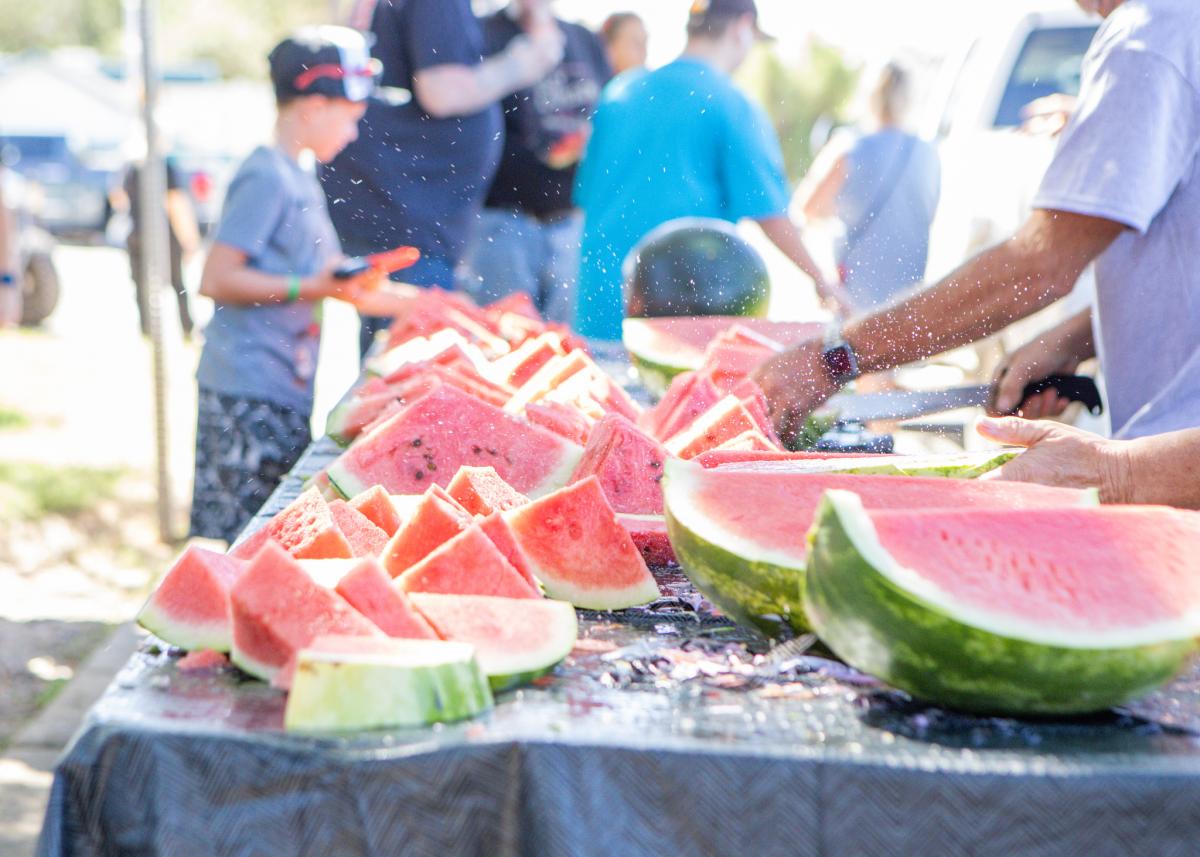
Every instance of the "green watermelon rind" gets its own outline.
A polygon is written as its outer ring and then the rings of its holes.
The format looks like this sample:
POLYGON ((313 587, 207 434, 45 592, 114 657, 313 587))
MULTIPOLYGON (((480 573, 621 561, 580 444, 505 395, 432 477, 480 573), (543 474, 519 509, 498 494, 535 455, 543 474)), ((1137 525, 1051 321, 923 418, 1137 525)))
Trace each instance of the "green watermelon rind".
POLYGON ((172 618, 156 603, 153 594, 136 616, 136 621, 140 626, 168 644, 189 651, 208 649, 227 653, 231 649, 232 641, 229 621, 210 623, 188 623, 172 618))
POLYGON ((722 532, 719 523, 706 516, 691 501, 690 480, 700 467, 668 458, 663 481, 664 509, 669 538, 679 564, 696 588, 715 606, 739 624, 756 630, 769 638, 780 637, 785 625, 799 634, 811 629, 803 607, 805 564, 803 559, 760 550, 750 542, 722 532))
POLYGON ((353 439, 352 435, 348 434, 346 430, 348 421, 352 415, 356 404, 352 398, 348 398, 335 406, 330 412, 326 421, 326 435, 343 448, 348 446, 353 439))
POLYGON ((248 654, 238 646, 235 639, 231 644, 229 652, 230 661, 241 670, 251 676, 270 683, 280 671, 281 667, 271 665, 259 660, 248 654))
POLYGON ((337 656, 315 652, 301 652, 285 712, 285 728, 290 731, 337 731, 427 726, 439 722, 451 722, 471 718, 493 707, 492 692, 469 645, 444 641, 411 641, 416 652, 426 649, 432 653, 425 664, 419 656, 412 657, 413 663, 389 663, 386 657, 345 655, 337 656))
POLYGON ((631 362, 636 370, 644 387, 655 397, 661 397, 666 391, 675 377, 685 371, 693 370, 699 366, 698 360, 694 365, 671 364, 652 359, 641 354, 630 351, 631 362))
POLYGON ((938 704, 980 713, 1014 715, 1068 715, 1103 710, 1133 699, 1164 684, 1183 668, 1197 648, 1191 636, 1173 627, 1169 639, 1152 640, 1148 631, 1127 640, 1127 645, 1112 646, 1113 633, 1077 634, 1022 628, 1020 619, 1003 619, 994 614, 984 622, 964 608, 961 619, 902 585, 897 579, 917 573, 901 569, 879 543, 870 519, 855 494, 831 490, 823 499, 811 534, 804 607, 822 641, 849 664, 919 698, 938 704), (1004 633, 983 627, 1008 621, 1014 629, 1004 633), (1033 639, 1039 633, 1050 637, 1033 639))

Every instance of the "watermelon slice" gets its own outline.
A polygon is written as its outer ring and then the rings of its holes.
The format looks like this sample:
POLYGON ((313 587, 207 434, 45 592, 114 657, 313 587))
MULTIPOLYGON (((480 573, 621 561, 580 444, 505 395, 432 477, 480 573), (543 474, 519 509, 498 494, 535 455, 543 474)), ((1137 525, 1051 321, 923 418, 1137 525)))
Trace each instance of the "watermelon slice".
POLYGON ((822 503, 813 537, 806 604, 820 637, 845 661, 923 699, 972 711, 1022 715, 1072 714, 1109 708, 1154 689, 1178 673, 1195 651, 1200 619, 1200 514, 1156 507, 1110 507, 1086 509, 907 511, 869 512, 853 493, 830 491, 822 503))
POLYGON ((390 575, 395 577, 430 554, 435 549, 459 534, 471 525, 471 515, 437 486, 433 486, 419 500, 411 514, 381 552, 381 561, 390 575))
POLYGON ((397 531, 402 523, 402 519, 388 492, 381 486, 377 485, 357 495, 350 501, 350 505, 361 513, 390 537, 397 531))
MULTIPOLYGON (((787 451, 778 449, 764 450, 731 449, 726 446, 704 452, 690 460, 707 468, 712 468, 735 464, 745 464, 759 462, 774 462, 853 459, 862 460, 863 456, 858 453, 830 452, 818 450, 796 451, 787 451)), ((887 455, 873 455, 870 460, 882 463, 893 456, 887 455)))
POLYGON ((688 371, 675 378, 659 403, 647 412, 644 419, 639 421, 639 425, 650 434, 661 440, 668 439, 689 427, 702 415, 722 399, 722 394, 707 375, 688 371))
POLYGON ((389 541, 387 534, 344 500, 338 499, 329 503, 330 512, 349 544, 354 557, 377 557, 389 541))
POLYGON ((576 444, 586 445, 595 422, 592 417, 573 405, 554 401, 542 400, 527 404, 523 412, 528 423, 547 429, 576 444))
POLYGON ((536 576, 550 597, 569 601, 578 607, 600 610, 619 609, 647 603, 659 597, 657 585, 629 533, 618 521, 596 477, 590 477, 505 514, 521 547, 530 560, 536 576))
POLYGON ((593 475, 598 478, 605 495, 615 511, 639 514, 662 514, 662 499, 661 482, 666 451, 657 441, 642 432, 624 416, 614 413, 597 422, 579 464, 571 478, 575 482, 593 475))
POLYGON ((524 291, 515 291, 488 304, 484 308, 485 314, 490 317, 509 313, 513 313, 538 322, 542 321, 542 317, 536 307, 530 294, 524 291))
POLYGON ((340 634, 356 636, 383 636, 381 631, 334 592, 315 583, 295 559, 276 544, 268 543, 261 549, 231 588, 232 626, 231 660, 243 671, 265 680, 272 680, 295 654, 314 639, 325 634, 340 634))
POLYGON ((500 691, 522 685, 548 673, 572 651, 577 638, 577 620, 574 607, 565 601, 500 598, 487 596, 448 595, 413 593, 412 603, 429 621, 443 639, 474 645, 479 664, 494 691, 500 691))
POLYGON ((572 351, 565 355, 555 357, 548 361, 519 388, 505 407, 506 411, 512 414, 519 414, 529 402, 536 401, 577 373, 583 371, 591 372, 595 365, 583 351, 572 351))
POLYGON ((476 660, 474 649, 467 644, 435 640, 410 640, 325 636, 315 639, 298 654, 295 675, 285 710, 284 725, 288 731, 339 731, 422 726, 472 717, 489 709, 493 703, 489 686, 476 660))
POLYGON ((528 340, 508 354, 496 359, 492 364, 492 376, 517 389, 522 386, 539 370, 552 359, 565 354, 560 337, 553 333, 546 333, 528 340))
POLYGON ((330 465, 327 472, 332 483, 343 495, 352 496, 377 483, 393 494, 419 493, 432 483, 444 486, 461 465, 492 465, 506 482, 522 493, 537 497, 565 483, 583 451, 575 444, 445 385, 417 400, 358 441, 330 465))
POLYGON ((504 511, 528 503, 529 499, 515 490, 499 476, 492 466, 480 467, 462 466, 447 487, 447 493, 472 515, 487 516, 496 511, 504 511))
POLYGON ((758 344, 749 344, 743 341, 732 341, 719 339, 711 343, 705 351, 703 359, 697 371, 709 375, 719 389, 729 390, 745 379, 761 364, 776 354, 781 349, 758 344))
POLYGON ((401 638, 437 638, 436 634, 420 613, 416 612, 409 603, 403 592, 393 586, 391 579, 375 559, 366 559, 355 566, 337 582, 336 592, 389 636, 401 638))
POLYGON ((782 472, 837 473, 902 476, 929 476, 960 479, 974 479, 1001 466, 1014 458, 1021 451, 1013 448, 961 453, 921 455, 885 455, 847 456, 822 453, 817 456, 790 454, 785 457, 773 456, 723 465, 723 469, 775 473, 782 472))
POLYGON ((666 521, 663 515, 616 514, 619 522, 629 533, 649 567, 663 567, 677 565, 677 560, 673 548, 670 543, 666 521))
POLYGON ((501 553, 529 584, 533 589, 541 591, 533 571, 532 562, 520 546, 510 524, 506 521, 501 512, 495 512, 479 521, 479 526, 501 553))
POLYGON ((665 442, 665 449, 673 455, 686 459, 694 457, 748 431, 758 430, 758 424, 739 399, 733 396, 727 396, 695 420, 693 424, 665 442))
POLYGON ((168 643, 188 650, 205 649, 228 652, 232 644, 229 591, 246 566, 246 561, 191 545, 179 556, 137 615, 137 621, 141 626, 168 643))
POLYGON ((1043 508, 1096 504, 1096 492, 1009 482, 843 474, 812 474, 785 470, 739 469, 738 465, 707 470, 694 463, 667 461, 664 495, 670 539, 680 563, 691 580, 710 601, 738 621, 773 635, 778 633, 780 619, 805 632, 810 629, 802 608, 807 537, 819 499, 828 490, 853 490, 870 509, 1043 508))
POLYGON ((511 598, 539 598, 540 595, 510 563, 477 524, 436 549, 423 560, 411 567, 397 578, 394 584, 406 592, 436 592, 452 594, 494 595, 511 598))
POLYGON ((725 441, 714 449, 721 451, 733 450, 742 451, 780 451, 778 446, 774 445, 759 429, 751 429, 725 441))
POLYGON ((261 529, 234 547, 229 555, 247 560, 254 557, 267 540, 276 542, 296 558, 349 558, 353 556, 351 546, 334 520, 327 502, 315 486, 304 491, 299 497, 278 513, 261 529))
POLYGON ((819 322, 785 322, 734 316, 631 318, 623 321, 623 342, 645 384, 651 391, 660 393, 665 390, 674 376, 684 371, 697 369, 703 361, 705 348, 721 334, 735 325, 758 333, 786 347, 822 335, 825 326, 819 322))

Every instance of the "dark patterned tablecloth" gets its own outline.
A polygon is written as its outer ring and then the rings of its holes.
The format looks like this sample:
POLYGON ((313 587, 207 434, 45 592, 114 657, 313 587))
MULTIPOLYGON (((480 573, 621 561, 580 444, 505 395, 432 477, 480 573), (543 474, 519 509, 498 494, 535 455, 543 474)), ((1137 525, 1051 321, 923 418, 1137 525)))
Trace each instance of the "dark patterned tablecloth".
MULTIPOLYGON (((39 851, 40 855, 161 855, 167 857, 217 855, 567 857, 846 855, 850 857, 1011 857, 1015 855, 1167 857, 1200 854, 1200 675, 1193 674, 1127 710, 1086 719, 1036 722, 961 716, 919 704, 793 641, 769 648, 718 617, 677 571, 657 571, 665 597, 647 608, 611 614, 581 613, 581 643, 552 679, 499 697, 494 712, 466 723, 325 739, 283 733, 284 695, 231 669, 207 674, 179 672, 176 653, 147 640, 93 709, 57 768, 39 851)), ((316 443, 264 510, 265 517, 296 495, 303 478, 331 460, 337 449, 325 439, 316 443)))

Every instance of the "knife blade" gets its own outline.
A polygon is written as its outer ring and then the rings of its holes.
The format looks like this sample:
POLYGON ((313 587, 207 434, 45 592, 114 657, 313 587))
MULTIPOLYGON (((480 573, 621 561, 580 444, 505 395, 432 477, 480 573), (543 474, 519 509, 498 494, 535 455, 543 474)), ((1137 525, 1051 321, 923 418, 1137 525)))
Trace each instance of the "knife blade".
MULTIPOLYGON (((892 390, 865 394, 839 393, 830 398, 818 411, 818 415, 831 417, 843 423, 882 420, 903 420, 965 407, 987 405, 991 387, 987 383, 927 391, 892 390)), ((1025 386, 1021 400, 1054 387, 1059 395, 1072 401, 1081 401, 1095 416, 1103 412, 1101 397, 1093 380, 1085 376, 1052 375, 1025 386)))

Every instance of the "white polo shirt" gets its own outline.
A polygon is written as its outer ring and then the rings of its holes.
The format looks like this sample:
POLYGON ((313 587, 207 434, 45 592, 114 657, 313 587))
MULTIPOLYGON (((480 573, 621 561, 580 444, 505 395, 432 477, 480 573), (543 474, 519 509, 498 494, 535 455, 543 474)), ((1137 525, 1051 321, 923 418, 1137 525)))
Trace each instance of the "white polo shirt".
POLYGON ((1097 307, 1097 343, 1105 375, 1114 436, 1131 438, 1200 425, 1200 0, 1127 0, 1101 26, 1085 58, 1079 102, 1033 204, 1038 208, 1062 210, 1114 220, 1130 227, 1096 261, 1097 307))

